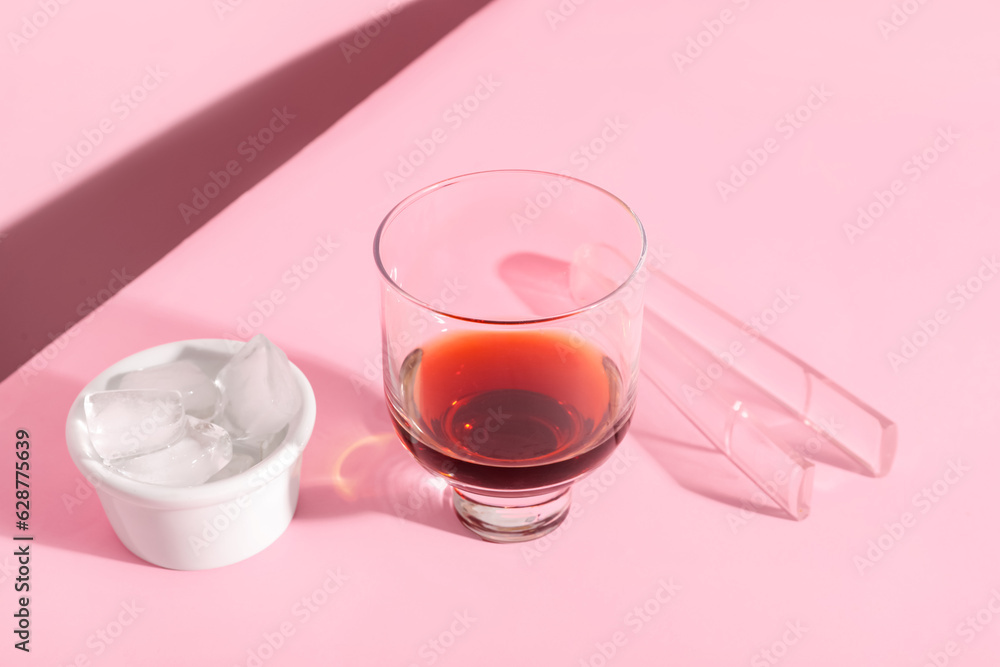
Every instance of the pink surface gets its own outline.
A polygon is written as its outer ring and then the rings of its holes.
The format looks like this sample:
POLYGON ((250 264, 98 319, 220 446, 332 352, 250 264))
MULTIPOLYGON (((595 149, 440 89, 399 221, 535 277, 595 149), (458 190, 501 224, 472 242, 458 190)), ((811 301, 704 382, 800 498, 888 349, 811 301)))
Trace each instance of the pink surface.
MULTIPOLYGON (((395 665, 724 665, 994 665, 1000 650, 1000 544, 995 531, 1000 396, 995 255, 1000 248, 996 201, 987 190, 997 175, 998 7, 988 4, 726 2, 708 9, 650 2, 562 4, 509 0, 489 5, 128 286, 66 336, 0 385, 0 421, 11 466, 16 428, 30 429, 32 446, 31 655, 3 647, 3 664, 395 665), (743 319, 759 317, 783 291, 794 303, 765 333, 896 420, 901 438, 891 474, 877 480, 818 465, 811 516, 801 524, 752 512, 698 493, 698 479, 732 472, 676 443, 689 435, 676 416, 646 402, 617 459, 576 490, 576 513, 560 532, 535 544, 498 546, 481 542, 461 529, 442 495, 394 440, 379 387, 378 288, 370 241, 381 216, 410 190, 457 173, 501 166, 565 171, 605 187, 629 202, 646 224, 652 244, 670 253, 670 272, 743 319), (65 450, 65 413, 79 389, 106 366, 137 350, 176 339, 250 335, 260 330, 277 342, 313 382, 319 411, 314 438, 305 454, 299 511, 284 537, 245 563, 205 572, 168 572, 135 559, 119 542, 65 450), (743 163, 748 176, 723 197, 718 185, 743 163), (858 206, 878 214, 878 204, 889 208, 857 233, 858 206)), ((15 558, 1 559, 2 609, 15 612, 15 558)), ((12 474, 2 492, 13 510, 12 474)))
MULTIPOLYGON (((5 4, 3 11, 4 43, 0 69, 15 87, 7 93, 0 141, 6 148, 5 160, 0 165, 0 226, 46 202, 160 134, 173 125, 291 59, 305 53, 341 33, 349 33, 379 13, 388 13, 386 0, 355 0, 349 3, 293 2, 280 6, 235 0, 171 2, 169 6, 142 6, 120 0, 85 3, 17 0, 5 4), (95 137, 93 151, 81 156, 79 165, 67 164, 67 154, 89 136, 95 137)), ((392 3, 397 12, 403 2, 392 3)))
POLYGON ((189 4, 145 13, 117 2, 90 3, 80 8, 46 0, 22 16, 19 31, 7 34, 12 56, 0 58, 5 80, 11 79, 9 120, 0 131, 7 155, 0 187, 9 189, 0 199, 0 306, 11 322, 0 333, 0 378, 6 376, 302 148, 486 1, 478 0, 457 5, 441 0, 414 2, 361 0, 336 7, 321 3, 296 2, 281 8, 245 7, 233 0, 189 4))

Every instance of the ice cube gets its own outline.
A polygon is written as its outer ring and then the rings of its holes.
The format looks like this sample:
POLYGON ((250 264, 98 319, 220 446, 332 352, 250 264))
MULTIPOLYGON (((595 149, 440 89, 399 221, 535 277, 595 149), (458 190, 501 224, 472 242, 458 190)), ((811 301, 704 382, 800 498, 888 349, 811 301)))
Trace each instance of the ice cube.
POLYGON ((165 448, 183 436, 185 425, 185 415, 180 391, 154 389, 149 390, 119 390, 95 392, 87 395, 84 400, 84 410, 92 444, 99 455, 106 461, 150 453, 165 448))
POLYGON ((230 461, 225 467, 212 477, 210 481, 214 481, 228 478, 246 471, 261 461, 261 457, 259 448, 253 446, 249 446, 238 442, 234 443, 232 457, 230 461))
POLYGON ((217 412, 221 401, 221 394, 211 378, 202 371, 196 364, 189 360, 182 360, 150 367, 127 373, 120 380, 120 389, 172 389, 180 391, 186 414, 202 419, 211 420, 217 412))
POLYGON ((232 437, 223 428, 213 423, 187 416, 184 435, 176 442, 167 447, 153 453, 112 461, 109 465, 122 474, 135 480, 164 486, 181 487, 203 484, 225 467, 233 457, 232 437))
POLYGON ((288 432, 287 425, 279 431, 263 438, 259 438, 246 441, 258 452, 258 462, 271 454, 284 440, 288 432))
POLYGON ((285 427, 301 408, 302 399, 294 378, 291 366, 285 354, 263 335, 257 335, 248 342, 227 364, 218 374, 216 382, 222 392, 222 410, 217 421, 225 426, 234 439, 252 441, 262 445, 276 433, 285 427))

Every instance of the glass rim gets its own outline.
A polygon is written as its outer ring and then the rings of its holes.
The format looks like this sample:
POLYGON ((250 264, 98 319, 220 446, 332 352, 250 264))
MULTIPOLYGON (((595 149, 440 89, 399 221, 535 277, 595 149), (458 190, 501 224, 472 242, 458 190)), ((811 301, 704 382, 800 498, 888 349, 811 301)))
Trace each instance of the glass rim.
POLYGON ((643 267, 647 254, 648 243, 645 230, 639 218, 629 205, 610 191, 587 181, 564 174, 530 169, 498 169, 471 172, 447 178, 424 187, 410 194, 397 203, 385 216, 376 231, 373 246, 375 263, 383 280, 399 295, 425 310, 450 319, 474 323, 494 325, 520 325, 549 322, 569 318, 599 307, 611 300, 633 282, 643 267), (513 320, 500 320, 462 315, 437 308, 410 293, 396 282, 388 273, 380 255, 381 240, 385 232, 400 212, 414 202, 425 197, 446 186, 459 181, 466 181, 472 178, 496 174, 529 174, 573 181, 607 196, 619 203, 631 218, 638 230, 641 246, 638 258, 628 276, 612 290, 594 302, 554 315, 513 320))

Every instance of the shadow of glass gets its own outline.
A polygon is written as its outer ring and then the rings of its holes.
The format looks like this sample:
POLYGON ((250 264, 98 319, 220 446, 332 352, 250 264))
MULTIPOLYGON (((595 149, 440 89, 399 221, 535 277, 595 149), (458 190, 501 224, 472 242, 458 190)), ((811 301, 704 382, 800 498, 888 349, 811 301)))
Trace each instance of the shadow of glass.
POLYGON ((396 517, 401 522, 414 522, 473 539, 479 540, 460 524, 451 507, 451 492, 443 478, 434 476, 422 468, 405 449, 397 437, 387 411, 380 378, 375 382, 291 352, 293 360, 310 380, 317 400, 317 419, 313 434, 304 455, 299 503, 295 519, 322 520, 354 513, 377 512, 396 517))

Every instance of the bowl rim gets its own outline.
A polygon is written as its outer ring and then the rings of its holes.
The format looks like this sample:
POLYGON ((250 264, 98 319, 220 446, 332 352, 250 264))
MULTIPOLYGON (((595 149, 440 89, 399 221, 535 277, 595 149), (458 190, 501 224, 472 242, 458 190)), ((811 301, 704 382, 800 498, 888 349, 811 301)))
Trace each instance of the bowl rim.
POLYGON ((124 372, 176 360, 186 350, 235 354, 247 341, 208 338, 175 341, 145 349, 121 359, 105 369, 84 386, 74 400, 68 412, 66 426, 67 448, 76 467, 99 493, 103 491, 134 504, 163 509, 188 509, 217 505, 245 498, 282 476, 300 460, 313 430, 316 414, 315 395, 307 377, 295 364, 290 362, 296 383, 302 394, 302 408, 292 421, 282 442, 258 464, 243 472, 227 478, 191 487, 170 487, 134 480, 116 473, 103 464, 90 443, 83 408, 84 397, 89 393, 105 389, 112 378, 124 372))

